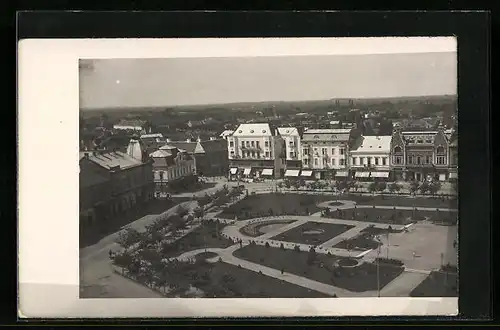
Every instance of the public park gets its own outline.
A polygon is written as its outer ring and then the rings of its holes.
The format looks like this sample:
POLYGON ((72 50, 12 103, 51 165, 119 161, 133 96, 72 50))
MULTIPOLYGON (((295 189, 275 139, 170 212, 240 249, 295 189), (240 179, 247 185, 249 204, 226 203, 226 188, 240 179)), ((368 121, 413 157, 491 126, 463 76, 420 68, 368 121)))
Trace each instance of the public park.
MULTIPOLYGON (((210 191, 193 197, 154 217, 149 217, 147 225, 132 223, 113 236, 107 259, 114 276, 120 277, 130 285, 142 286, 146 291, 136 294, 155 297, 211 297, 226 298, 249 297, 285 298, 342 297, 415 297, 458 296, 457 271, 457 217, 456 200, 453 196, 396 195, 390 195, 278 190, 274 187, 252 189, 252 185, 227 184, 214 186, 210 191)), ((81 294, 107 296, 105 290, 100 293, 81 294)))

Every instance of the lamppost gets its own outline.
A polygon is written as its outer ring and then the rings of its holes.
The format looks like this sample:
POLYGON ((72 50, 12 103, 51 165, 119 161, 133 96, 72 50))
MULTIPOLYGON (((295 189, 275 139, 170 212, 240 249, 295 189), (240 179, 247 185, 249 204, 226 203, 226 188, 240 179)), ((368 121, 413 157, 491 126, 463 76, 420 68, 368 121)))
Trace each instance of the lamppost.
MULTIPOLYGON (((381 245, 379 244, 377 250, 377 264, 376 262, 377 270, 377 297, 380 297, 380 259, 381 245)), ((380 238, 377 236, 376 238, 378 242, 380 243, 380 238)))

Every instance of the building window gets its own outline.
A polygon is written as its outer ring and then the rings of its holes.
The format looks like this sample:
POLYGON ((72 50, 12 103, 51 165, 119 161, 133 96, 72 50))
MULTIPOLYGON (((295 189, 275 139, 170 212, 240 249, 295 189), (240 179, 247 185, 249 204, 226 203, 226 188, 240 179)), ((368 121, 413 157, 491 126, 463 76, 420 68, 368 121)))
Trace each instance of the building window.
POLYGON ((340 155, 344 155, 345 151, 345 149, 344 148, 340 148, 339 151, 340 151, 340 155))
POLYGON ((417 164, 420 165, 421 163, 421 157, 419 156, 417 156, 416 161, 417 159, 417 164))
POLYGON ((250 142, 248 141, 246 141, 246 147, 250 147, 250 142))
POLYGON ((401 153, 402 150, 401 147, 398 146, 394 148, 394 153, 401 153))
POLYGON ((444 151, 444 147, 440 146, 436 149, 436 153, 438 154, 442 154, 441 155, 445 153, 444 151))
POLYGON ((423 140, 419 139, 418 138, 417 143, 423 143, 423 140))
POLYGON ((270 152, 268 151, 265 152, 265 157, 268 158, 270 157, 270 152))
POLYGON ((332 155, 335 155, 335 148, 332 148, 332 155))
POLYGON ((289 146, 292 147, 294 146, 294 141, 290 140, 289 142, 289 146))
POLYGON ((413 156, 408 156, 407 160, 408 164, 413 164, 413 156))
POLYGON ((255 153, 253 150, 251 153, 252 158, 255 158, 255 153))
POLYGON ((335 166, 336 165, 336 161, 335 158, 332 158, 331 162, 332 160, 332 165, 335 166))
POLYGON ((438 165, 442 165, 446 164, 446 160, 445 156, 437 156, 437 163, 438 165))
POLYGON ((234 142, 232 141, 230 141, 229 144, 232 149, 234 146, 234 142))
POLYGON ((383 166, 387 165, 387 159, 388 158, 384 157, 382 159, 382 165, 385 165, 383 166))
POLYGON ((294 158, 294 152, 293 151, 289 153, 290 157, 290 158, 294 158))
POLYGON ((326 155, 327 153, 327 148, 322 148, 322 155, 326 155))
POLYGON ((304 165, 309 165, 309 159, 304 159, 303 162, 304 160, 304 165))
POLYGON ((251 147, 255 147, 255 142, 253 141, 251 141, 251 147))
POLYGON ((317 154, 318 152, 318 148, 314 148, 314 153, 317 154))
POLYGON ((401 156, 397 156, 396 158, 395 156, 395 164, 399 165, 402 164, 402 158, 401 156))
POLYGON ((256 141, 256 147, 259 148, 260 148, 260 142, 258 141, 256 141))
POLYGON ((425 158, 425 164, 430 164, 431 162, 431 156, 427 155, 425 158))
POLYGON ((303 149, 303 155, 308 155, 309 154, 309 150, 307 149, 303 149))
POLYGON ((234 157, 235 153, 236 152, 232 151, 230 153, 231 157, 234 157))
POLYGON ((339 161, 339 165, 342 166, 346 165, 345 164, 345 159, 340 159, 339 161))
POLYGON ((356 165, 356 157, 351 157, 351 163, 352 165, 356 165))
POLYGON ((318 160, 316 157, 314 160, 314 165, 318 166, 316 165, 318 165, 318 160))
POLYGON ((370 166, 371 164, 371 157, 367 157, 367 165, 370 166))
POLYGON ((241 147, 244 148, 245 146, 245 142, 243 141, 241 141, 241 147))
POLYGON ((269 146, 269 141, 265 141, 265 147, 268 148, 269 146))
POLYGON ((375 165, 379 165, 379 160, 376 156, 375 161, 375 165))
POLYGON ((323 158, 323 166, 326 166, 328 163, 328 159, 327 158, 323 158))

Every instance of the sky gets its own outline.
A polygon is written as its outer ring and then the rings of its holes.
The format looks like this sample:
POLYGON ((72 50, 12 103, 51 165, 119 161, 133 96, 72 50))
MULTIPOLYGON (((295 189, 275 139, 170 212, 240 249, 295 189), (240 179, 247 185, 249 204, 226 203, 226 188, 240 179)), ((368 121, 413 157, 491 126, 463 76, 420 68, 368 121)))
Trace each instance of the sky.
POLYGON ((431 52, 429 53, 369 54, 354 55, 245 57, 226 57, 138 59, 109 59, 91 60, 94 66, 93 70, 80 70, 80 96, 81 108, 154 107, 185 105, 246 102, 324 100, 335 98, 365 98, 440 95, 455 95, 457 86, 457 61, 456 52, 431 52))

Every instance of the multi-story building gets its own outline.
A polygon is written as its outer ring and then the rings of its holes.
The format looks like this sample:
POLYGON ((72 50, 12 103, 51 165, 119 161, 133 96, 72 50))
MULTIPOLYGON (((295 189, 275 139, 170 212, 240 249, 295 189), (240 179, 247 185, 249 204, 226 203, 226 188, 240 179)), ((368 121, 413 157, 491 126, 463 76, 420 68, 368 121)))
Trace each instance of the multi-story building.
POLYGON ((450 141, 452 132, 441 127, 436 131, 404 131, 397 129, 394 131, 391 142, 391 164, 393 171, 396 180, 415 180, 419 181, 430 180, 436 180, 443 181, 447 180, 449 171, 450 141))
POLYGON ((302 171, 300 175, 304 177, 309 177, 312 175, 318 179, 333 177, 344 178, 348 177, 348 159, 349 149, 351 145, 357 138, 355 130, 351 129, 309 129, 304 131, 301 142, 302 148, 302 171))
POLYGON ((390 160, 391 142, 392 136, 361 136, 354 144, 350 150, 350 162, 351 176, 357 180, 388 180, 390 176, 390 160))
POLYGON ((298 129, 294 127, 281 127, 277 130, 285 142, 286 164, 286 170, 291 169, 300 169, 302 166, 301 155, 302 157, 301 146, 301 138, 298 129))
POLYGON ((258 177, 262 176, 269 177, 280 177, 284 174, 285 160, 285 147, 283 138, 280 135, 278 130, 273 128, 268 123, 254 123, 250 124, 242 124, 235 130, 233 134, 227 137, 227 148, 229 163, 229 174, 230 178, 243 177, 258 177))
POLYGON ((453 131, 451 138, 450 137, 449 150, 449 157, 448 161, 449 165, 449 174, 448 179, 451 180, 457 180, 458 178, 458 136, 453 131))
POLYGON ((81 152, 79 165, 80 169, 80 202, 81 226, 86 227, 125 214, 129 209, 143 205, 154 197, 154 187, 152 167, 152 163, 144 153, 138 141, 131 140, 127 153, 116 151, 99 151, 81 152))
POLYGON ((152 166, 152 171, 154 175, 155 190, 158 192, 162 192, 166 191, 168 186, 183 178, 193 176, 195 175, 195 167, 193 157, 186 152, 179 149, 173 146, 166 145, 149 155, 153 161, 152 166))
POLYGON ((226 139, 219 139, 212 137, 207 140, 198 139, 195 141, 188 139, 185 141, 173 141, 167 140, 167 145, 175 147, 182 151, 187 152, 192 158, 194 162, 194 169, 196 174, 200 176, 225 176, 228 170, 227 143, 226 139))

